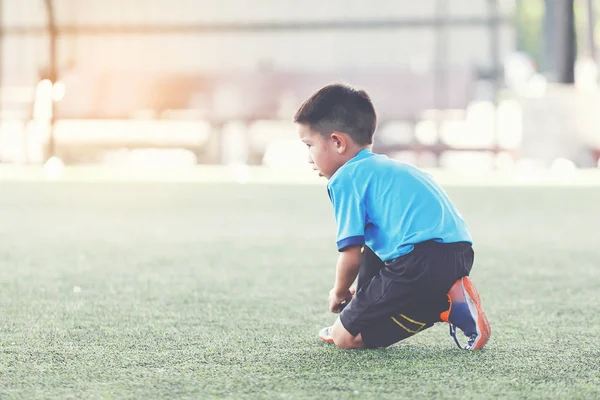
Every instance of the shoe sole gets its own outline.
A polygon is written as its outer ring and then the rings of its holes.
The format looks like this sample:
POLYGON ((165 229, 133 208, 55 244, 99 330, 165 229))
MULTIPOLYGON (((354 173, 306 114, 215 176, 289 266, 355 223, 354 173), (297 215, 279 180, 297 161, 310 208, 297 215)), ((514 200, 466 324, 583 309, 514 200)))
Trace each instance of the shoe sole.
MULTIPOLYGON (((334 343, 332 336, 324 336, 320 331, 319 333, 319 339, 325 342, 330 343, 334 343)), ((325 330, 324 328, 323 330, 325 330)))
POLYGON ((329 337, 327 337, 319 336, 319 339, 325 342, 330 343, 334 343, 334 342, 333 338, 329 337))
POLYGON ((468 277, 464 277, 462 280, 462 284, 465 296, 466 299, 472 314, 476 313, 477 317, 477 331, 478 335, 473 345, 469 350, 478 350, 483 348, 486 344, 491 336, 491 327, 488 320, 483 311, 479 295, 474 285, 468 277))

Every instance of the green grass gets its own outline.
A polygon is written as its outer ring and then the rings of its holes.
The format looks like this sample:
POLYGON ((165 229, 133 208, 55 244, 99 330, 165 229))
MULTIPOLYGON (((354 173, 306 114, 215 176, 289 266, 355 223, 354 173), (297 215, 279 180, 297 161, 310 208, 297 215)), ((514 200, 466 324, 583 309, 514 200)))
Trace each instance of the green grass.
POLYGON ((459 351, 447 333, 447 327, 441 324, 386 350, 341 351, 316 339, 317 330, 334 319, 327 311, 327 293, 333 281, 336 254, 333 215, 323 186, 275 186, 144 183, 99 184, 2 182, 0 194, 0 398, 251 398, 463 398, 599 398, 600 388, 600 188, 447 188, 470 224, 476 241, 476 262, 472 273, 493 328, 493 336, 484 352, 459 351))

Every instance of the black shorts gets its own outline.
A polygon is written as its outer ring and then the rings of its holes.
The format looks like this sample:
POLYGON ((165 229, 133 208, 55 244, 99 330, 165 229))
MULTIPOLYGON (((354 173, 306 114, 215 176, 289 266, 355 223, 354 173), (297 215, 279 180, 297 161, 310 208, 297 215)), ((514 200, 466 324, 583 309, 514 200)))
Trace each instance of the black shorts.
POLYGON ((433 241, 416 244, 413 251, 389 263, 382 262, 368 247, 364 245, 357 285, 357 293, 340 314, 341 322, 347 331, 355 336, 361 333, 363 341, 368 348, 386 347, 426 329, 440 321, 440 314, 449 308, 447 293, 457 279, 469 275, 474 259, 474 253, 470 243, 464 242, 443 244, 433 241))

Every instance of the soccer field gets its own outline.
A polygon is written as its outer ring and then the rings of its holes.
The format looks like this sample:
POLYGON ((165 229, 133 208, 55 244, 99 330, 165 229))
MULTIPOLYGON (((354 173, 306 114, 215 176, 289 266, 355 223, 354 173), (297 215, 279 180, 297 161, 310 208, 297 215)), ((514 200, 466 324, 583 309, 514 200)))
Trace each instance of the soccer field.
POLYGON ((128 183, 24 182, 0 182, 0 398, 43 398, 328 398, 461 398, 600 398, 600 187, 448 187, 448 191, 471 226, 475 241, 476 260, 472 275, 493 328, 492 338, 483 352, 460 351, 449 336, 443 323, 385 350, 342 351, 317 340, 318 330, 335 319, 327 310, 327 294, 333 282, 336 255, 333 214, 324 187, 313 185, 292 186, 179 183, 128 183))

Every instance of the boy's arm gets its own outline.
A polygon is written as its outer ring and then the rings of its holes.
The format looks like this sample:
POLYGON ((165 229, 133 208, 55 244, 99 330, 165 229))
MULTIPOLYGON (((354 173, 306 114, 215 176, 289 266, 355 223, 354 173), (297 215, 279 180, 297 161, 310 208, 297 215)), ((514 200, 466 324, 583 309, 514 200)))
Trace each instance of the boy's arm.
POLYGON ((361 259, 361 246, 356 245, 354 246, 350 246, 341 251, 336 266, 336 276, 334 288, 329 292, 329 308, 331 312, 338 313, 341 311, 341 303, 351 300, 352 296, 349 289, 355 280, 359 271, 361 259))

